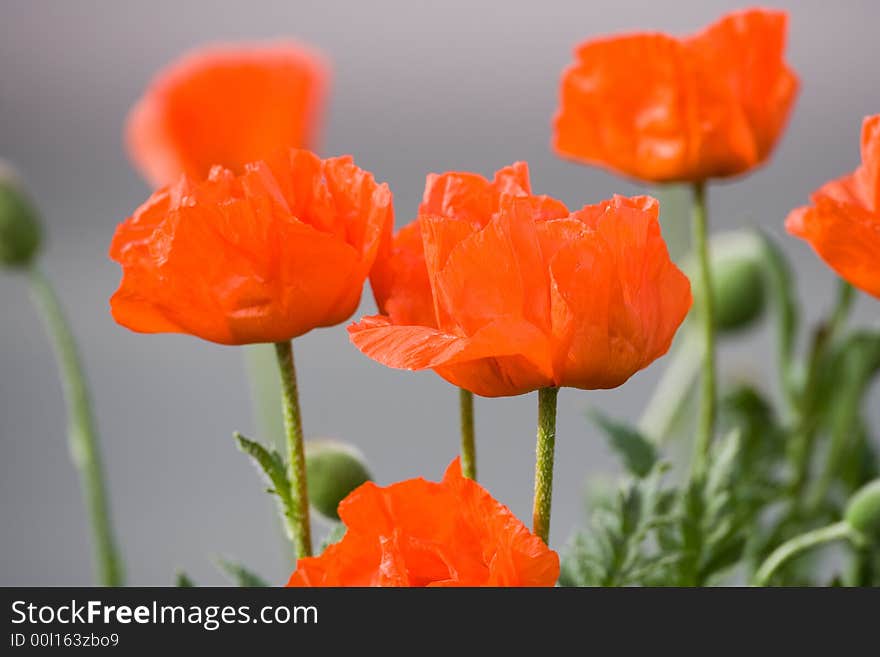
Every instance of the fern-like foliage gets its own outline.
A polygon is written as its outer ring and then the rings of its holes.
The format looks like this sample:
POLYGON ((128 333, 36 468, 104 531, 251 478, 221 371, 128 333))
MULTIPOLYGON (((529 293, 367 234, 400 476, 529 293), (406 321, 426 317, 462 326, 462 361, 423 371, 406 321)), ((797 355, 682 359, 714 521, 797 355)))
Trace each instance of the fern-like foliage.
POLYGON ((593 511, 589 528, 576 534, 570 543, 563 560, 559 585, 568 586, 627 586, 652 582, 662 583, 665 573, 678 557, 677 553, 667 552, 661 553, 651 545, 650 537, 656 529, 669 519, 663 517, 662 509, 668 506, 669 491, 663 489, 662 480, 668 465, 657 462, 644 478, 634 477, 627 479, 614 494, 598 503, 593 511))

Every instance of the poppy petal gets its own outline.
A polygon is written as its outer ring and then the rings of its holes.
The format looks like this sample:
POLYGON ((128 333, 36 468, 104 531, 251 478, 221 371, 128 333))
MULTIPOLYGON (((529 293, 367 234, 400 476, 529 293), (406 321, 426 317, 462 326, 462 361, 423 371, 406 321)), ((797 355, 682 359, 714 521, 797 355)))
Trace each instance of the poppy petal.
POLYGON ((457 458, 448 468, 442 482, 436 483, 417 478, 382 487, 368 482, 354 491, 339 505, 340 516, 347 529, 341 541, 328 547, 321 556, 299 560, 287 586, 553 586, 559 575, 559 557, 546 544, 476 482, 462 476, 457 458))
POLYGON ((880 115, 874 115, 863 120, 861 144, 862 163, 854 172, 824 184, 811 197, 812 205, 793 210, 786 219, 786 228, 789 233, 806 240, 820 257, 843 278, 855 286, 880 299, 880 194, 880 115))
POLYGON ((286 341, 317 327, 335 325, 349 318, 358 305, 364 281, 373 264, 383 235, 389 232, 393 217, 390 192, 345 157, 322 161, 313 154, 287 150, 265 162, 249 163, 240 177, 223 168, 214 168, 207 180, 195 183, 184 176, 176 186, 158 192, 116 230, 109 254, 122 265, 123 278, 118 292, 111 298, 111 310, 118 323, 138 332, 185 332, 223 345, 286 341))
POLYGON ((419 215, 439 215, 483 226, 499 208, 499 200, 502 195, 513 196, 530 195, 530 187, 528 167, 525 162, 517 162, 498 171, 491 182, 482 176, 471 173, 451 172, 443 174, 430 174, 427 180, 422 202, 419 209, 419 215))
POLYGON ((682 39, 659 33, 641 33, 589 40, 576 48, 575 61, 562 74, 559 109, 554 120, 553 146, 559 155, 606 168, 637 179, 658 182, 683 181, 691 182, 746 173, 767 159, 785 126, 799 88, 798 79, 783 59, 787 21, 785 13, 756 9, 730 13, 697 34, 682 39))

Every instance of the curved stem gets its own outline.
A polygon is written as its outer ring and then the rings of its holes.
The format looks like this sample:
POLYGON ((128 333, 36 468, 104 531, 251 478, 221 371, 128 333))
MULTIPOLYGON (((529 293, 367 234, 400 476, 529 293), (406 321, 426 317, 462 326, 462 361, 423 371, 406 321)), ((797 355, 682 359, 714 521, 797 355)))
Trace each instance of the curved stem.
POLYGON ((477 476, 474 418, 474 402, 473 393, 460 387, 459 391, 461 444, 460 449, 463 476, 476 480, 477 476))
POLYGON ((281 378, 283 415, 288 453, 288 462, 292 507, 290 528, 298 558, 311 556, 312 552, 308 497, 303 436, 292 341, 275 343, 276 354, 281 378))
POLYGON ((856 544, 861 544, 864 540, 852 527, 845 522, 841 521, 797 536, 780 545, 763 563, 758 570, 754 578, 754 585, 759 586, 766 586, 778 569, 795 556, 805 551, 822 544, 844 539, 849 540, 856 544))
POLYGON ((111 515, 96 426, 87 384, 75 341, 59 300, 50 282, 35 265, 29 272, 32 299, 41 312, 44 323, 55 352, 66 400, 69 426, 68 437, 72 460, 79 473, 84 499, 89 513, 98 579, 101 584, 107 586, 121 586, 124 580, 123 567, 112 528, 111 515))
POLYGON ((699 290, 704 347, 703 356, 703 371, 700 418, 694 453, 693 470, 696 475, 702 474, 714 432, 716 411, 716 365, 714 303, 708 233, 708 222, 705 195, 705 186, 703 182, 694 183, 693 229, 694 245, 698 256, 700 272, 699 290))
POLYGON ((536 452, 535 480, 533 514, 533 530, 545 543, 549 543, 549 534, 551 510, 555 443, 556 429, 556 418, 558 387, 549 387, 538 390, 538 418, 536 452))

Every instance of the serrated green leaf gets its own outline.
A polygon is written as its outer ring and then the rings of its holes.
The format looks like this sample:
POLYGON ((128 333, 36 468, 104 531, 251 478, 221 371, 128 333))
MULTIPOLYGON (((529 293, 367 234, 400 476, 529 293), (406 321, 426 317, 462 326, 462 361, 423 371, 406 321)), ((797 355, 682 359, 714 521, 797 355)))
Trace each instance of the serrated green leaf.
POLYGON ((240 450, 252 458, 272 485, 275 492, 280 494, 290 489, 285 466, 279 454, 273 450, 269 450, 259 443, 245 437, 240 432, 234 432, 234 438, 240 450))
POLYGON ((779 497, 785 471, 784 462, 787 458, 787 451, 790 447, 786 430, 782 427, 772 406, 756 388, 746 384, 740 384, 724 392, 719 403, 719 428, 726 434, 734 430, 739 432, 739 452, 736 458, 735 486, 738 503, 755 510, 779 497))
POLYGON ((593 510, 589 530, 577 534, 564 552, 561 585, 594 586, 623 586, 647 583, 669 583, 669 578, 658 569, 667 567, 648 539, 655 531, 657 514, 667 497, 661 489, 661 478, 666 469, 665 464, 658 463, 643 479, 628 479, 613 497, 609 498, 593 510))
POLYGON ((267 449, 259 443, 249 439, 238 432, 234 432, 234 438, 240 451, 250 456, 252 460, 264 477, 268 480, 272 487, 268 492, 273 493, 277 496, 279 512, 282 517, 282 524, 288 533, 288 538, 292 538, 289 534, 290 520, 293 516, 293 510, 292 495, 284 461, 276 451, 267 449))
POLYGON ((215 562, 218 567, 236 586, 246 588, 261 588, 270 587, 267 582, 241 564, 222 558, 216 558, 215 562))
POLYGON ((634 428, 609 418, 598 411, 594 410, 589 414, 597 426, 602 429, 608 438, 611 446, 621 457, 627 470, 635 476, 642 478, 648 475, 657 462, 658 456, 655 445, 634 428))
POLYGON ((823 473, 811 495, 811 507, 816 508, 826 499, 835 482, 842 484, 848 494, 863 482, 846 478, 846 461, 849 454, 863 452, 860 431, 862 406, 867 389, 880 369, 880 333, 857 331, 835 346, 830 355, 833 370, 827 377, 830 381, 825 394, 823 407, 826 414, 830 432, 830 443, 823 473))

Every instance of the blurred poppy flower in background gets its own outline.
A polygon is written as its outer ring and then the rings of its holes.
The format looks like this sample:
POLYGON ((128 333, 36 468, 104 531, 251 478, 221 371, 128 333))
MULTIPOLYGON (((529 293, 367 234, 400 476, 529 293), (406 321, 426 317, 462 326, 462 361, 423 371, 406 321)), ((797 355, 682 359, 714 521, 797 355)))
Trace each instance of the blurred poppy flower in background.
POLYGON ((861 139, 861 165, 852 173, 827 183, 811 195, 812 205, 795 209, 787 216, 786 225, 788 232, 807 241, 821 258, 842 277, 856 287, 880 299, 880 114, 864 118, 861 139))
POLYGON ((115 321, 135 331, 187 333, 220 344, 237 344, 286 341, 317 327, 335 325, 350 317, 358 305, 365 279, 372 267, 380 241, 390 240, 393 223, 392 195, 386 184, 377 184, 371 174, 357 167, 349 156, 322 160, 308 151, 292 149, 278 152, 272 158, 247 165, 241 176, 221 167, 214 168, 206 181, 194 181, 185 175, 173 186, 156 191, 131 217, 118 226, 110 247, 110 257, 123 267, 122 284, 109 301, 115 321))
POLYGON ((291 587, 314 586, 553 586, 559 577, 559 557, 542 540, 526 528, 507 507, 497 501, 479 484, 462 476, 460 464, 457 458, 449 466, 442 481, 436 484, 418 477, 383 488, 371 483, 364 483, 340 503, 338 512, 347 529, 343 538, 326 549, 321 556, 300 559, 288 583, 291 587))
POLYGON ((554 121, 553 147, 561 156, 603 167, 648 182, 697 181, 746 173, 766 160, 781 135, 798 91, 798 78, 783 60, 788 15, 784 12, 754 9, 730 13, 697 34, 683 38, 648 32, 589 40, 576 47, 576 61, 562 75, 559 109, 554 121))
POLYGON ((131 159, 147 180, 157 187, 174 183, 182 173, 198 180, 206 177, 214 165, 222 165, 237 174, 242 173, 246 164, 266 158, 279 148, 314 148, 322 106, 329 76, 329 69, 317 53, 297 43, 285 41, 276 43, 209 47, 191 52, 160 72, 129 114, 126 126, 126 140, 131 159))
POLYGON ((470 213, 423 214, 419 215, 428 278, 434 303, 434 317, 430 323, 402 325, 387 315, 367 317, 349 327, 350 339, 363 353, 386 366, 415 370, 431 368, 454 385, 487 397, 518 395, 547 386, 568 386, 587 389, 615 387, 665 353, 692 303, 688 279, 671 261, 660 232, 657 201, 649 197, 617 197, 572 213, 561 203, 548 197, 502 195, 499 211, 475 221, 470 213))

